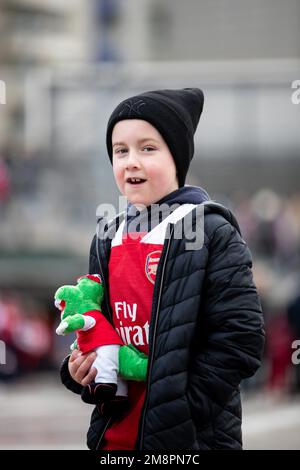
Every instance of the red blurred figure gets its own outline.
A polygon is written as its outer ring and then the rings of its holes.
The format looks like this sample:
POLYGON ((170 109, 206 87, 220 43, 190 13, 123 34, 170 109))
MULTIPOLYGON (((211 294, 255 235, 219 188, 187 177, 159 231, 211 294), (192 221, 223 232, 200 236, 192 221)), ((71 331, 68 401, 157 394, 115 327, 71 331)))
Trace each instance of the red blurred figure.
POLYGON ((267 337, 266 350, 267 360, 269 367, 269 372, 267 375, 266 388, 270 391, 281 393, 287 392, 289 384, 289 375, 291 368, 291 353, 292 335, 285 312, 270 317, 267 327, 267 337))
POLYGON ((9 173, 6 165, 1 157, 0 158, 0 204, 7 202, 11 192, 11 183, 9 173))
POLYGON ((51 353, 52 345, 52 331, 45 316, 45 312, 36 304, 26 299, 19 298, 15 295, 11 295, 0 298, 0 339, 5 342, 6 354, 6 364, 0 366, 0 379, 8 379, 16 377, 21 373, 36 370, 43 362, 48 360, 51 353))

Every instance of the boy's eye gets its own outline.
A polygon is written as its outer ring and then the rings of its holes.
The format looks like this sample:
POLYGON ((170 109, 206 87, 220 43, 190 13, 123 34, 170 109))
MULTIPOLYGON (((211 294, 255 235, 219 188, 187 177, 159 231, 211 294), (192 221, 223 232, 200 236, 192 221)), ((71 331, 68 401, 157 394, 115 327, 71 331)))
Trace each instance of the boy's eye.
POLYGON ((128 151, 127 150, 126 148, 118 148, 120 149, 116 149, 115 152, 117 154, 123 154, 128 151))
MULTIPOLYGON (((114 153, 118 155, 122 155, 128 152, 128 149, 125 147, 121 147, 123 148, 116 148, 114 151, 114 153)), ((145 145, 142 149, 142 151, 146 151, 146 153, 157 150, 152 146, 150 145, 146 146, 145 145)))

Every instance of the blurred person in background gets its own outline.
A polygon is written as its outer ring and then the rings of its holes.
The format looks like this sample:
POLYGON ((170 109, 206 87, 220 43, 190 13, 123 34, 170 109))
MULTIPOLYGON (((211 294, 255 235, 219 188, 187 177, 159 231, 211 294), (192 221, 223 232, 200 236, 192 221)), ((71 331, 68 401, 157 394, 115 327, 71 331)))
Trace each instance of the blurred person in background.
POLYGON ((11 182, 8 168, 4 160, 0 154, 0 219, 4 216, 7 203, 8 203, 11 193, 11 182))
MULTIPOLYGON (((292 299, 288 306, 287 312, 289 325, 291 332, 291 340, 293 341, 297 340, 300 341, 300 289, 296 298, 292 299)), ((292 367, 293 374, 291 388, 292 393, 300 394, 300 364, 292 363, 291 367, 292 367)))
POLYGON ((5 342, 6 350, 6 364, 1 365, 0 372, 0 380, 9 380, 14 379, 26 373, 44 369, 45 368, 51 367, 51 361, 53 342, 52 328, 49 320, 47 311, 38 303, 31 298, 15 292, 11 291, 10 292, 2 293, 0 297, 0 339, 5 342))
POLYGON ((297 390, 297 378, 298 368, 290 362, 292 353, 291 346, 293 339, 297 339, 299 328, 298 324, 300 316, 297 312, 297 300, 290 301, 294 298, 295 283, 299 270, 299 252, 300 254, 298 197, 296 193, 288 198, 269 189, 261 189, 251 196, 241 192, 235 196, 236 211, 246 238, 249 242, 257 260, 255 266, 254 275, 262 303, 265 316, 266 332, 265 358, 259 374, 247 382, 246 390, 257 390, 257 379, 264 386, 268 396, 282 398, 292 389, 297 390))

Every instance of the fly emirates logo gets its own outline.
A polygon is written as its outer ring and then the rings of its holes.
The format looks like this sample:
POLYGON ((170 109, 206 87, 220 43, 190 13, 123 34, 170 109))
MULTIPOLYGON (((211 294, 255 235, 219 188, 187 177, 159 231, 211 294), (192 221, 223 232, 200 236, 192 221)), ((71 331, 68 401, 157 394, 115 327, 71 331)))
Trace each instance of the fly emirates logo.
POLYGON ((132 344, 136 346, 143 346, 149 343, 149 323, 148 321, 141 326, 136 324, 137 312, 137 303, 129 304, 124 301, 122 302, 115 302, 115 310, 116 316, 119 322, 117 327, 115 328, 117 332, 125 344, 132 344))

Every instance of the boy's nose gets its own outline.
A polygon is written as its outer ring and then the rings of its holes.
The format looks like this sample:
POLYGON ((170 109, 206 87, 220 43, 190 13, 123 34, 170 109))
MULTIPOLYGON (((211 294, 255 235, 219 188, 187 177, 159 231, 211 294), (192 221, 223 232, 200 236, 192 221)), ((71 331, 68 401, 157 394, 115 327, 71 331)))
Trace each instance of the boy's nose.
POLYGON ((129 151, 126 161, 126 167, 129 168, 140 167, 140 164, 138 156, 134 151, 130 152, 129 151))

